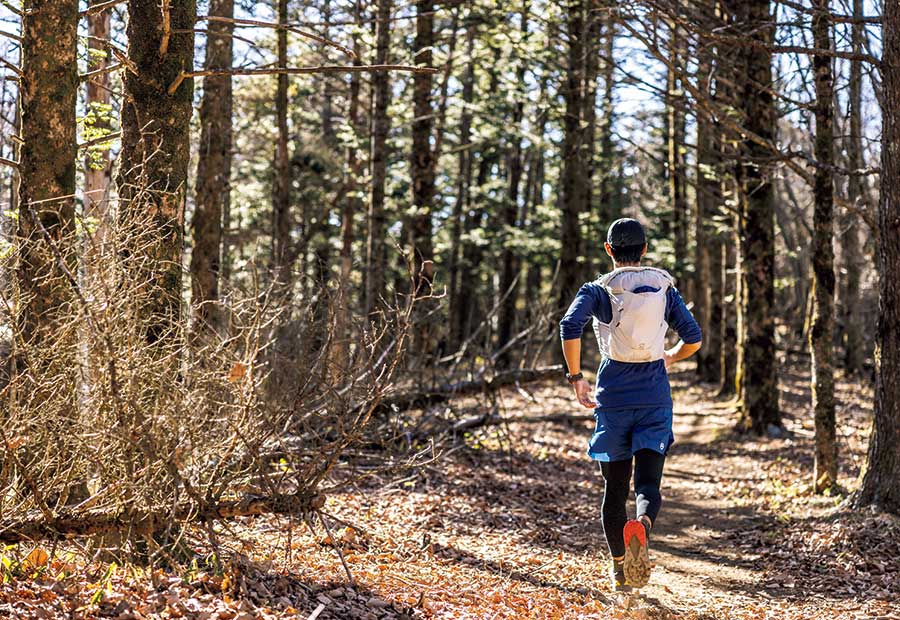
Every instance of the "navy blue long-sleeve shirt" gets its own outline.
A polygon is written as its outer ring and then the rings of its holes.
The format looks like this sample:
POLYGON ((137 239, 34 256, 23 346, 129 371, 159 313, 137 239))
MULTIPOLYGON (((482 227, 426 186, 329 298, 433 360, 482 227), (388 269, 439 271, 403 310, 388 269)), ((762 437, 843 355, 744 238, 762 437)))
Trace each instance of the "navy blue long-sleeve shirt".
MULTIPOLYGON (((621 362, 604 357, 598 370, 595 397, 599 409, 625 409, 665 407, 672 407, 671 392, 666 369, 663 360, 637 363, 621 362)), ((608 294, 602 286, 594 281, 582 286, 560 323, 561 340, 580 339, 586 326, 594 317, 604 324, 612 321, 612 305, 608 294)), ((702 335, 700 328, 677 289, 673 287, 667 291, 665 320, 686 344, 700 343, 702 335)), ((640 287, 635 292, 658 290, 650 287, 640 287)))

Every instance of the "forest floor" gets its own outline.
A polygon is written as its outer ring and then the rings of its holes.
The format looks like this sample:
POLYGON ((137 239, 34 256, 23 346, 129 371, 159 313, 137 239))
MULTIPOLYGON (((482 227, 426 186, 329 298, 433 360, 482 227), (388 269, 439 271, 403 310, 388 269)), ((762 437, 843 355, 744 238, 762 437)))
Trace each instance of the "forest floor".
MULTIPOLYGON (((373 475, 329 497, 325 512, 352 525, 333 530, 357 584, 349 587, 339 559, 323 533, 273 518, 246 519, 228 527, 242 542, 248 560, 230 566, 225 575, 144 573, 120 569, 62 581, 43 576, 11 580, 0 588, 0 618, 194 618, 198 620, 444 618, 501 619, 845 619, 900 619, 900 519, 870 511, 850 511, 841 505, 844 496, 812 496, 812 426, 807 375, 797 372, 782 375, 782 403, 789 435, 781 440, 735 436, 733 403, 716 398, 711 387, 693 384, 691 372, 673 376, 676 407, 676 442, 665 470, 663 510, 650 543, 654 568, 649 586, 632 595, 610 592, 607 554, 598 515, 603 485, 598 468, 584 455, 593 420, 577 408, 566 387, 552 381, 503 392, 499 404, 507 423, 482 427, 450 441, 440 457, 397 480, 373 475), (554 419, 537 421, 547 414, 561 414, 554 419)), ((838 416, 843 486, 853 488, 864 456, 872 396, 857 384, 840 382, 838 416)), ((473 400, 452 405, 460 414, 485 406, 473 400)))

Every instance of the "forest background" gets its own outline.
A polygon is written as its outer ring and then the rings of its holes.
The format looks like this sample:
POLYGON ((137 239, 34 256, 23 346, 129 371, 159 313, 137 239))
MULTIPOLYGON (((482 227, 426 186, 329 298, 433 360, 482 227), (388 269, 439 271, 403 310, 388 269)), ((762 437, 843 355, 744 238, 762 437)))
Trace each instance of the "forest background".
POLYGON ((639 218, 650 231, 649 263, 670 270, 701 324, 705 340, 692 377, 730 403, 739 432, 784 439, 795 405, 778 394, 785 373, 799 365, 810 372, 814 425, 813 493, 848 493, 848 507, 876 504, 896 514, 900 503, 900 395, 893 379, 900 372, 897 207, 888 188, 897 91, 897 7, 861 0, 768 1, 658 0, 635 2, 348 1, 200 2, 184 0, 105 2, 2 0, 0 12, 0 203, 3 207, 4 460, 1 538, 9 543, 79 534, 94 536, 97 545, 175 561, 180 524, 265 513, 318 515, 330 490, 343 487, 357 447, 396 451, 411 464, 433 457, 427 442, 435 433, 496 423, 496 390, 560 373, 556 323, 579 285, 610 268, 602 247, 608 225, 621 215, 639 218), (874 395, 872 440, 858 488, 840 488, 836 378, 874 395), (472 419, 434 408, 465 392, 485 395, 485 409, 472 419))

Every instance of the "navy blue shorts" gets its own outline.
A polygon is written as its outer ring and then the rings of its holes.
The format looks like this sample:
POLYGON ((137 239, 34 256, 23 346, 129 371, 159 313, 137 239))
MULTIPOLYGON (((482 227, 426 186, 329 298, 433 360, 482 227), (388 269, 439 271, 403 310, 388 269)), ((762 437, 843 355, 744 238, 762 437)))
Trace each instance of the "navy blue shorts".
POLYGON ((595 409, 596 428, 589 442, 588 455, 593 459, 604 462, 630 459, 636 450, 649 449, 665 455, 675 440, 672 430, 673 412, 670 407, 657 408, 619 409, 614 410, 599 408, 595 409))

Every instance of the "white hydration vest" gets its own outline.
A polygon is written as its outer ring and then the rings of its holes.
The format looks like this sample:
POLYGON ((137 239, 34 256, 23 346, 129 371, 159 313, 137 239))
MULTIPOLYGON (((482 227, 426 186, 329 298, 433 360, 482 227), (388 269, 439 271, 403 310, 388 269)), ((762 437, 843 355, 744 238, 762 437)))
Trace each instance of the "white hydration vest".
POLYGON ((594 318, 593 325, 602 356, 618 361, 635 363, 655 361, 663 358, 665 347, 665 338, 668 327, 666 320, 667 290, 675 285, 672 276, 664 270, 648 267, 621 267, 599 278, 596 282, 608 292, 611 303, 613 317, 608 325, 594 318), (655 291, 633 293, 639 287, 652 287, 655 291))

